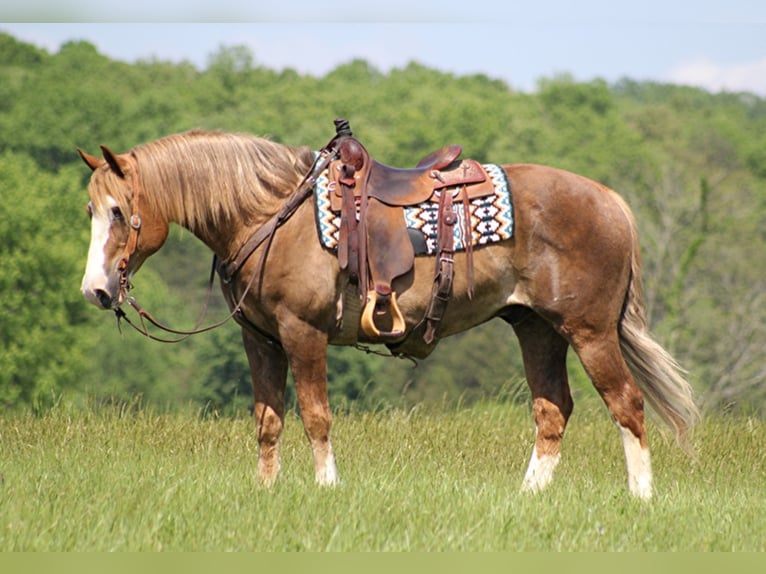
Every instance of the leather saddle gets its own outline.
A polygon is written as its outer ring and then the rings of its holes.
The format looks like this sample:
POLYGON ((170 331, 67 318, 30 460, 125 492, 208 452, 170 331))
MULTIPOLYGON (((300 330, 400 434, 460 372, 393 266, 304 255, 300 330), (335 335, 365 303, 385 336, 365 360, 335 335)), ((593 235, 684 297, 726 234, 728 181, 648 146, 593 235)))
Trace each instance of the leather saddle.
MULTIPOLYGON (((341 268, 347 271, 350 281, 357 284, 359 294, 364 300, 360 326, 368 336, 383 339, 387 342, 401 341, 406 335, 406 326, 392 287, 393 280, 408 273, 414 266, 415 251, 404 215, 404 208, 432 201, 438 202, 438 253, 432 299, 425 317, 426 329, 424 338, 429 345, 433 340, 451 294, 453 269, 454 235, 453 227, 457 222, 457 214, 453 208, 455 198, 463 201, 466 230, 470 233, 469 199, 494 194, 494 188, 482 166, 474 160, 459 160, 463 148, 458 145, 446 146, 424 157, 415 168, 404 169, 387 166, 371 158, 364 146, 350 134, 339 139, 337 158, 329 164, 331 210, 340 213, 338 256, 341 268)), ((472 282, 470 241, 465 242, 469 257, 469 286, 472 282)))

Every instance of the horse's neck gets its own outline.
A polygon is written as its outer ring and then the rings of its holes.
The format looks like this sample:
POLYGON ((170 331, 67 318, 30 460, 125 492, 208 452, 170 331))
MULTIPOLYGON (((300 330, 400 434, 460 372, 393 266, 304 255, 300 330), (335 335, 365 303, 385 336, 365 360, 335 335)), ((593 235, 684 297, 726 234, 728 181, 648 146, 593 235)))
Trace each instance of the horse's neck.
MULTIPOLYGON (((196 162, 176 162, 159 170, 192 170, 181 174, 169 174, 153 176, 162 178, 164 183, 157 182, 149 188, 162 189, 166 196, 158 201, 168 221, 175 223, 187 229, 223 259, 231 258, 243 243, 267 223, 294 190, 290 189, 273 190, 272 185, 291 185, 291 177, 269 178, 268 182, 261 180, 262 169, 286 170, 295 169, 294 159, 286 159, 271 166, 248 165, 237 162, 222 162, 215 167, 222 170, 218 173, 211 173, 203 170, 213 169, 208 161, 196 162), (241 172, 242 168, 246 171, 245 176, 241 172)), ((243 157, 242 162, 248 162, 249 158, 243 157)), ((296 184, 300 177, 296 173, 296 184)))
MULTIPOLYGON (((264 213, 247 214, 243 213, 230 214, 226 216, 216 215, 211 212, 219 208, 216 204, 215 189, 210 189, 211 197, 206 200, 206 211, 210 212, 208 216, 199 220, 191 221, 183 214, 174 214, 169 218, 170 222, 178 224, 194 235, 216 254, 222 260, 228 260, 233 258, 241 247, 262 227, 267 224, 273 216, 270 210, 264 213)), ((181 194, 180 190, 175 190, 171 192, 181 194)))

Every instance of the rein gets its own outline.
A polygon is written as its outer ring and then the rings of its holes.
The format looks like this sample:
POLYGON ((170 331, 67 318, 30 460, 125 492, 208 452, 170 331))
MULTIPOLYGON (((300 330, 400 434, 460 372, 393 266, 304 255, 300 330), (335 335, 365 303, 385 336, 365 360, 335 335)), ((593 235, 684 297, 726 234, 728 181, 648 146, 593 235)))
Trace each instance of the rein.
MULTIPOLYGON (((204 304, 199 318, 191 330, 180 330, 169 327, 160 322, 138 304, 135 298, 126 296, 131 287, 127 271, 130 258, 136 250, 141 223, 141 218, 138 212, 141 186, 135 159, 132 161, 133 207, 128 238, 123 255, 118 265, 120 276, 120 291, 126 295, 125 300, 138 313, 140 325, 134 324, 120 306, 114 309, 120 331, 123 320, 136 331, 152 340, 165 343, 178 343, 194 335, 210 331, 223 325, 239 314, 243 316, 241 307, 254 284, 256 277, 262 277, 265 261, 271 246, 276 230, 292 216, 298 208, 312 193, 318 177, 327 167, 337 154, 337 135, 319 152, 311 168, 301 181, 293 195, 283 205, 279 211, 246 242, 239 249, 234 258, 226 262, 221 261, 214 255, 204 304), (234 277, 257 248, 266 241, 266 248, 262 254, 257 268, 250 278, 241 296, 237 299, 229 315, 220 321, 204 327, 200 326, 206 314, 212 291, 216 270, 220 276, 223 283, 230 286, 234 277), (164 332, 180 336, 172 339, 155 336, 148 331, 147 322, 164 332)), ((272 336, 262 332, 270 340, 274 340, 272 336)), ((259 330, 256 326, 248 321, 248 325, 259 330)))

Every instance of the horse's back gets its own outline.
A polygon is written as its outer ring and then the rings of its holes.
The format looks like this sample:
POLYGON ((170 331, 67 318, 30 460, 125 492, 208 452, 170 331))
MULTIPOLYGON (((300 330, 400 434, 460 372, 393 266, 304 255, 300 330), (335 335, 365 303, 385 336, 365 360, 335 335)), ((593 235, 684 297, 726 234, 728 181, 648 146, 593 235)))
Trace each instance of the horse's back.
POLYGON ((514 208, 515 236, 522 239, 533 233, 545 238, 551 245, 570 250, 578 245, 587 245, 604 241, 624 247, 631 245, 631 216, 626 205, 617 193, 601 183, 581 175, 548 166, 532 164, 512 164, 503 166, 509 178, 514 208))

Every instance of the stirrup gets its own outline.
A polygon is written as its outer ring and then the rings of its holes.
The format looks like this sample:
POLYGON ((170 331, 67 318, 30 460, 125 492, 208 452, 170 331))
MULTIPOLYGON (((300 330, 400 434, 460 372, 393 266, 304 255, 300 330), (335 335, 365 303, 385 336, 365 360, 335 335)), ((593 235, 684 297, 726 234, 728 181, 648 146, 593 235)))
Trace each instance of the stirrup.
POLYGON ((367 292, 365 305, 362 313, 361 322, 361 326, 364 333, 370 337, 379 337, 389 339, 398 339, 404 336, 406 331, 406 323, 403 317, 396 301, 396 292, 391 292, 388 304, 392 321, 392 326, 390 331, 382 331, 376 326, 374 318, 378 295, 374 288, 367 292))

